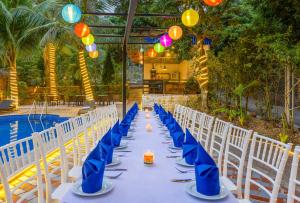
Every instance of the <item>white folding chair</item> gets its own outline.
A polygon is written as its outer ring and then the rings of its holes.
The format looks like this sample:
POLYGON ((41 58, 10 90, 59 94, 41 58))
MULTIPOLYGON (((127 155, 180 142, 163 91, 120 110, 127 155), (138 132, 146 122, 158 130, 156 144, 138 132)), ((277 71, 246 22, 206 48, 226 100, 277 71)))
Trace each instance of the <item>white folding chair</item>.
POLYGON ((203 115, 204 114, 198 111, 197 112, 196 110, 194 119, 193 123, 194 123, 192 131, 191 129, 191 134, 197 139, 198 136, 201 132, 202 125, 201 124, 202 119, 203 115))
POLYGON ((222 164, 225 146, 226 140, 228 133, 228 131, 230 124, 217 118, 216 117, 214 124, 213 129, 211 133, 211 139, 210 148, 209 152, 211 156, 215 159, 220 172, 222 171, 222 164))
POLYGON ((7 203, 30 201, 36 198, 38 201, 40 203, 44 202, 43 187, 42 176, 39 161, 40 158, 35 141, 30 137, 28 137, 0 147, 0 179, 3 186, 4 191, 6 200, 7 203), (13 177, 24 170, 27 170, 19 177, 13 177), (37 197, 34 195, 37 191, 37 197))
POLYGON ((197 112, 197 111, 191 109, 188 114, 188 117, 187 117, 185 126, 184 131, 186 127, 188 129, 189 129, 190 132, 194 132, 195 123, 197 112))
MULTIPOLYGON (((67 155, 63 141, 63 135, 54 127, 53 127, 38 133, 33 133, 32 136, 34 140, 36 140, 41 157, 43 168, 42 172, 44 176, 46 187, 46 202, 50 202, 52 198, 54 199, 58 199, 62 198, 57 191, 63 191, 61 190, 67 191, 70 187, 72 185, 67 183, 68 162, 67 155), (52 182, 54 181, 58 182, 60 185, 53 195, 53 187, 52 182)), ((71 153, 74 154, 76 153, 71 153)))
POLYGON ((181 126, 184 131, 185 131, 186 127, 187 129, 187 123, 188 125, 190 118, 191 120, 191 115, 193 110, 190 108, 186 107, 185 115, 182 122, 181 126))
POLYGON ((299 176, 300 172, 299 171, 300 169, 299 164, 300 146, 296 146, 294 152, 292 164, 290 176, 289 182, 288 195, 287 203, 293 203, 300 202, 300 188, 299 190, 300 184, 300 180, 299 176), (296 193, 297 190, 298 192, 296 193), (298 187, 298 190, 297 189, 298 187))
POLYGON ((263 136, 254 133, 251 145, 250 151, 247 168, 247 172, 245 184, 245 199, 240 200, 240 202, 250 202, 250 185, 255 185, 258 187, 268 195, 270 199, 269 203, 276 203, 281 183, 283 173, 287 160, 289 151, 291 148, 291 144, 285 144, 276 140, 263 136), (270 190, 264 185, 268 183, 263 183, 258 181, 258 177, 265 178, 272 189, 270 190))
POLYGON ((201 117, 200 127, 200 131, 196 134, 197 139, 205 149, 207 151, 209 151, 209 141, 211 132, 214 119, 214 117, 212 116, 206 115, 208 114, 203 113, 201 117))
POLYGON ((236 192, 239 198, 243 197, 242 196, 242 182, 245 159, 247 152, 248 147, 250 138, 252 134, 252 130, 248 130, 232 125, 230 125, 228 132, 226 144, 224 160, 223 169, 223 173, 221 179, 222 182, 228 190, 236 192), (236 185, 233 181, 229 179, 228 175, 229 167, 231 167, 231 171, 236 170, 237 177, 236 180, 236 185))

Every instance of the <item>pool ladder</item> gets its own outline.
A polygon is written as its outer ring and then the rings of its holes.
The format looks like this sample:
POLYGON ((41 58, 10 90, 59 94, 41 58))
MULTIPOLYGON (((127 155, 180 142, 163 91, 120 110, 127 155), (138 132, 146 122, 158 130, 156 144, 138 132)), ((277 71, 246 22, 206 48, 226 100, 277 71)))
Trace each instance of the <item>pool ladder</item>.
MULTIPOLYGON (((30 119, 30 117, 32 114, 33 109, 35 110, 34 113, 36 116, 37 104, 35 100, 34 101, 30 109, 30 111, 28 117, 29 118, 27 118, 31 128, 32 132, 35 132, 35 129, 34 129, 30 119)), ((39 119, 42 126, 42 129, 45 130, 44 125, 42 119, 42 117, 44 113, 44 111, 47 107, 47 102, 44 102, 43 105, 41 113, 39 119)))

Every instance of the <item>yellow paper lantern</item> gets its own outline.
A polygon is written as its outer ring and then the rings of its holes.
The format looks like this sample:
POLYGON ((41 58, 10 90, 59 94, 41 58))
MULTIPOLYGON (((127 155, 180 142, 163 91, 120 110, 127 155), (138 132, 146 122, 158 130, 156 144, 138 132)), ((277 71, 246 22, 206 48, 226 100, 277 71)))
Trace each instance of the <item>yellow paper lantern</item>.
POLYGON ((98 50, 94 50, 96 51, 89 52, 89 57, 92 58, 96 58, 100 55, 99 54, 98 50))
POLYGON ((199 15, 196 10, 191 9, 189 9, 185 11, 182 15, 181 19, 183 24, 188 27, 192 27, 196 25, 198 23, 199 19, 199 15))
POLYGON ((179 26, 173 26, 169 28, 168 33, 170 37, 174 40, 177 40, 181 38, 183 33, 182 28, 179 26))
POLYGON ((91 34, 90 34, 87 36, 82 38, 82 40, 83 44, 88 45, 92 45, 94 42, 94 36, 91 34))

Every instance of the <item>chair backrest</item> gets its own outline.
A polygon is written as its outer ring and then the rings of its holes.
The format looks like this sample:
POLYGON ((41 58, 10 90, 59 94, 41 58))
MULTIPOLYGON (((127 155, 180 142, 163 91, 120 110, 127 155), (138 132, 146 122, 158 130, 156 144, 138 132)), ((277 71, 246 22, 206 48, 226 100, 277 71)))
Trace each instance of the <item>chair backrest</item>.
POLYGON ((42 178, 41 171, 39 163, 39 154, 35 142, 32 137, 28 137, 0 147, 0 176, 6 198, 6 202, 13 203, 13 194, 17 195, 17 190, 20 189, 27 184, 31 185, 36 184, 36 186, 32 187, 26 187, 25 193, 21 195, 17 202, 21 202, 25 200, 25 198, 29 198, 37 192, 38 192, 38 199, 41 203, 43 199, 42 178), (20 180, 14 176, 21 172, 22 172, 26 169, 28 172, 27 174, 21 175, 20 180), (15 180, 10 180, 11 178, 15 178, 15 180))
POLYGON ((300 183, 300 177, 299 179, 300 173, 299 161, 300 157, 300 146, 296 146, 294 152, 292 164, 290 176, 289 182, 288 195, 287 203, 293 203, 300 202, 300 195, 299 191, 300 183), (297 194, 296 191, 298 191, 299 192, 297 194), (297 189, 298 187, 298 190, 297 189))
POLYGON ((287 161, 289 151, 291 148, 291 144, 286 144, 258 134, 254 133, 251 145, 248 162, 246 179, 245 192, 245 198, 250 200, 250 186, 252 183, 268 194, 270 198, 270 203, 276 203, 284 169, 287 161), (271 191, 263 184, 258 180, 261 178, 268 182, 271 186, 271 191))
POLYGON ((228 132, 226 144, 224 160, 223 169, 223 176, 228 177, 228 170, 230 165, 232 169, 237 171, 237 180, 236 178, 237 193, 238 197, 242 197, 242 190, 241 192, 242 185, 243 171, 245 162, 245 158, 246 156, 250 138, 252 134, 252 130, 248 130, 232 125, 230 125, 228 132))
POLYGON ((184 131, 187 127, 188 122, 189 123, 191 119, 191 115, 193 110, 191 108, 187 107, 186 108, 185 114, 184 118, 182 122, 182 126, 181 126, 184 131))
POLYGON ((187 115, 186 114, 186 113, 188 109, 188 107, 182 106, 179 119, 178 122, 180 126, 183 126, 183 124, 185 120, 187 115))
POLYGON ((197 112, 198 111, 194 110, 191 109, 188 113, 188 117, 187 117, 185 126, 184 130, 185 128, 189 129, 190 132, 194 132, 195 123, 196 119, 197 112))
POLYGON ((205 149, 207 152, 209 149, 209 141, 211 132, 214 119, 214 117, 203 113, 201 118, 200 127, 200 131, 198 131, 197 138, 197 139, 205 149))
POLYGON ((197 139, 199 138, 197 137, 201 132, 202 125, 201 124, 202 119, 203 115, 203 113, 196 111, 195 115, 194 120, 193 130, 191 130, 191 134, 197 139))
POLYGON ((222 167, 222 163, 224 152, 225 145, 227 136, 228 135, 228 131, 230 124, 217 118, 216 117, 214 124, 213 129, 211 133, 211 139, 210 148, 209 152, 211 156, 215 159, 217 164, 220 171, 221 172, 222 167))

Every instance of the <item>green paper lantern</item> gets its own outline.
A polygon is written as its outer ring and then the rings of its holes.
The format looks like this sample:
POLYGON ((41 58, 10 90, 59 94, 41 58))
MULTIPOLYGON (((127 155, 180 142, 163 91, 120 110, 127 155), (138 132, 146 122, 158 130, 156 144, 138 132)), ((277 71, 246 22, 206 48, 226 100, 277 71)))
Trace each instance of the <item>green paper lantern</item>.
POLYGON ((160 53, 164 52, 164 48, 165 50, 164 45, 163 47, 160 43, 156 43, 154 46, 154 50, 158 53, 160 53))

